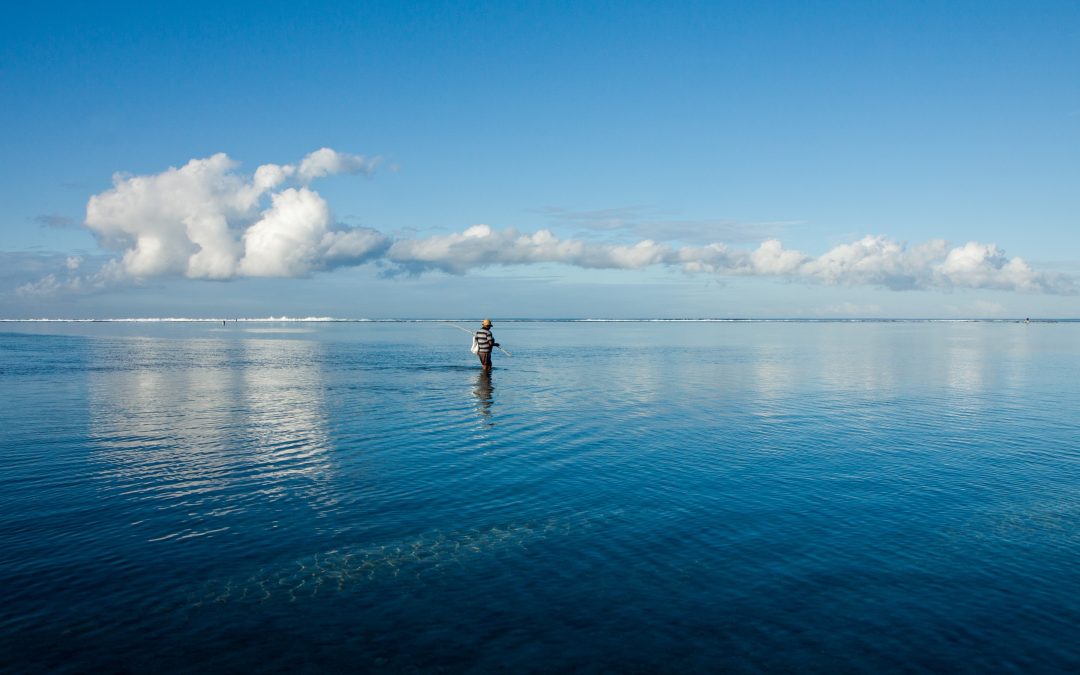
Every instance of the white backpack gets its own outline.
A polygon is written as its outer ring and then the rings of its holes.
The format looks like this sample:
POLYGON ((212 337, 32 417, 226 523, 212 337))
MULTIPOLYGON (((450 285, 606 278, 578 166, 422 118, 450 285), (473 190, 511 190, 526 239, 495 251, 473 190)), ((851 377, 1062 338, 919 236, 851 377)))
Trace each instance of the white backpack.
POLYGON ((470 349, 471 353, 475 355, 478 354, 479 348, 477 340, 474 333, 472 340, 470 349))

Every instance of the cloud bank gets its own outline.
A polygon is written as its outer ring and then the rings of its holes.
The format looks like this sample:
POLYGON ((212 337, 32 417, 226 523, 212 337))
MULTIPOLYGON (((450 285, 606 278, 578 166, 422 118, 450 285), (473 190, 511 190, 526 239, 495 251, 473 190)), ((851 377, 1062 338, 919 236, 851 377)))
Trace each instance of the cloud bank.
POLYGON ((1054 293, 1074 293, 1073 280, 1063 276, 1038 273, 1019 257, 1009 258, 997 246, 972 242, 951 249, 944 240, 935 240, 909 248, 884 236, 867 236, 855 242, 837 246, 816 258, 795 250, 785 249, 779 240, 769 239, 753 250, 733 249, 720 242, 699 247, 674 247, 646 239, 630 245, 595 244, 573 239, 561 240, 546 229, 530 234, 508 229, 497 231, 485 225, 474 226, 461 233, 393 242, 385 258, 415 273, 434 268, 459 275, 477 267, 539 263, 559 263, 583 268, 606 269, 639 269, 660 265, 679 268, 688 273, 785 278, 834 285, 872 285, 897 290, 920 289, 979 288, 1054 293))
POLYGON ((63 269, 20 286, 20 293, 33 294, 94 289, 121 282, 168 276, 220 280, 244 277, 306 277, 320 271, 377 261, 388 275, 437 271, 458 275, 483 267, 558 264, 587 269, 634 270, 665 266, 691 274, 773 278, 831 285, 866 285, 898 290, 923 289, 986 289, 1069 294, 1077 290, 1071 277, 1037 272, 1019 257, 1008 258, 996 245, 971 242, 956 247, 937 239, 910 247, 880 234, 837 246, 817 257, 784 247, 778 239, 768 239, 754 248, 733 248, 724 243, 675 247, 649 238, 623 244, 597 243, 575 238, 561 238, 546 228, 531 233, 476 224, 458 233, 395 239, 374 229, 336 224, 327 203, 311 186, 314 181, 335 174, 372 174, 378 161, 322 147, 295 164, 264 164, 248 176, 237 172, 238 163, 221 153, 149 176, 115 175, 112 188, 88 199, 85 224, 105 249, 116 252, 96 273, 80 273, 81 258, 68 258, 63 269))

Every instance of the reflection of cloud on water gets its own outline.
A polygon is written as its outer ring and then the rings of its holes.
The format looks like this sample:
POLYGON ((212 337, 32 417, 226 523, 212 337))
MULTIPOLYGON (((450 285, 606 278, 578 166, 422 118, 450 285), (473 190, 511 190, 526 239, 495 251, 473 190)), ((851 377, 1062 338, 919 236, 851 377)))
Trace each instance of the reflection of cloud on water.
POLYGON ((946 353, 946 378, 948 387, 956 392, 970 394, 975 394, 983 390, 987 351, 972 342, 972 338, 955 341, 948 349, 946 353))
POLYGON ((1011 395, 1024 389, 1030 382, 1031 375, 1030 364, 1033 348, 1031 343, 1033 326, 1020 324, 995 326, 993 331, 986 327, 959 326, 955 328, 956 335, 952 336, 946 353, 947 361, 947 384, 951 389, 968 394, 977 394, 992 390, 997 394, 1003 393, 1011 395), (1004 378, 1003 382, 998 383, 997 378, 1004 378))
POLYGON ((222 527, 224 516, 260 502, 292 495, 321 506, 330 498, 320 484, 332 469, 326 455, 329 446, 318 342, 286 340, 135 340, 108 341, 95 346, 89 384, 91 436, 99 451, 97 458, 108 490, 128 495, 131 499, 157 502, 159 510, 177 510, 172 517, 161 516, 144 523, 149 540, 179 539, 208 534, 222 527))
POLYGON ((763 398, 777 398, 789 395, 793 387, 792 377, 793 373, 793 365, 780 358, 770 355, 762 355, 754 361, 754 379, 759 395, 763 398))
MULTIPOLYGON (((330 443, 326 427, 323 376, 316 354, 317 343, 308 341, 246 340, 243 345, 245 367, 242 372, 243 387, 241 393, 243 397, 247 430, 258 442, 255 446, 258 457, 270 464, 284 451, 293 456, 315 457, 325 453, 330 443)), ((310 474, 328 467, 324 465, 291 468, 310 474)))
POLYGON ((787 401, 793 392, 794 365, 790 357, 781 350, 762 347, 755 352, 752 368, 752 386, 757 390, 755 415, 767 418, 782 414, 786 409, 787 401))
POLYGON ((897 336, 870 326, 858 326, 841 325, 830 328, 826 340, 819 342, 817 351, 822 354, 820 368, 816 376, 835 391, 855 391, 880 393, 894 390, 898 382, 898 364, 895 359, 897 336))
POLYGON ((314 333, 316 330, 309 328, 284 328, 277 327, 273 328, 248 328, 240 329, 240 332, 248 334, 299 334, 314 333))

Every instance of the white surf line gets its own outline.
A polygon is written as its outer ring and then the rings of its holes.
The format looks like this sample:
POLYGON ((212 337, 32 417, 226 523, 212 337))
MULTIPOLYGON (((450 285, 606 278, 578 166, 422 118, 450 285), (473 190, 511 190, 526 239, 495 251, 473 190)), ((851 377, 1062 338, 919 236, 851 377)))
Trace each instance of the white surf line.
MULTIPOLYGON (((447 322, 447 324, 465 332, 473 336, 474 332, 470 330, 454 323, 447 322)), ((499 350, 508 356, 512 357, 512 354, 500 346, 496 346, 499 350)))

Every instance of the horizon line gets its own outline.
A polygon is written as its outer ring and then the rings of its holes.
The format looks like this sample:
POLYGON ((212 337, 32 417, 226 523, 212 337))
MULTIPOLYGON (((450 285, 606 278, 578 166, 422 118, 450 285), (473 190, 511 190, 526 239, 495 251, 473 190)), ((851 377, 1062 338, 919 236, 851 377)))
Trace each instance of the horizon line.
MULTIPOLYGON (((504 323, 661 323, 718 323, 785 322, 826 323, 953 322, 973 322, 996 323, 1035 322, 1047 323, 1062 322, 1080 322, 1080 318, 1012 317, 767 317, 679 317, 675 318, 643 317, 629 318, 577 317, 544 318, 515 317, 496 319, 504 323)), ((480 321, 480 317, 466 318, 395 317, 381 318, 361 318, 268 316, 268 317, 145 317, 71 318, 0 318, 0 323, 245 323, 442 323, 480 321)))

